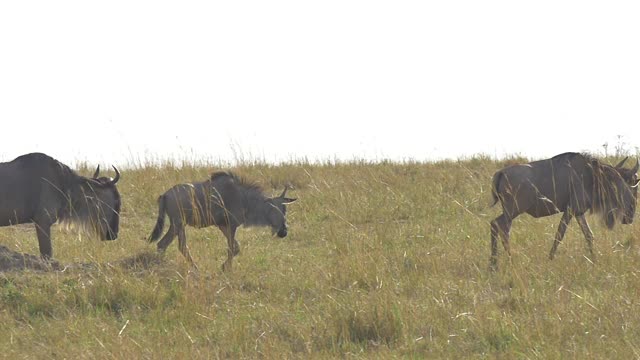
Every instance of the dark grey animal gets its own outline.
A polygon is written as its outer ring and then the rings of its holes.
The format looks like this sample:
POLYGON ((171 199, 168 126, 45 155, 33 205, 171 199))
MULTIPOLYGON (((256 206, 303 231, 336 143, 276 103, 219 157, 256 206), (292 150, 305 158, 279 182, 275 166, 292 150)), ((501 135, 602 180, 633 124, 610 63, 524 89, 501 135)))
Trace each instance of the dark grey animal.
POLYGON ((578 153, 564 153, 548 159, 517 165, 509 166, 498 171, 493 177, 492 185, 493 205, 499 201, 502 205, 503 213, 491 222, 491 267, 495 269, 497 265, 497 238, 499 233, 506 252, 510 255, 509 236, 512 220, 522 213, 527 213, 536 218, 547 216, 561 212, 563 213, 549 256, 553 260, 558 245, 563 238, 570 220, 575 216, 585 237, 591 258, 593 258, 593 235, 584 216, 588 211, 601 214, 609 229, 613 228, 619 218, 623 224, 631 224, 635 215, 638 180, 637 174, 639 162, 631 169, 622 168, 626 158, 614 167, 603 163, 589 155, 578 153))
POLYGON ((297 199, 285 198, 287 187, 280 196, 273 198, 267 198, 260 187, 246 182, 232 173, 224 172, 215 172, 208 181, 193 183, 180 184, 173 187, 158 198, 159 212, 156 224, 149 239, 150 243, 156 241, 160 238, 164 225, 165 214, 169 216, 170 226, 167 232, 157 245, 158 252, 164 252, 177 235, 179 240, 179 251, 197 268, 189 252, 186 241, 185 226, 189 225, 198 228, 216 225, 226 237, 228 246, 228 256, 223 265, 223 270, 231 270, 233 257, 239 254, 241 248, 235 238, 236 230, 240 225, 251 226, 270 226, 273 233, 283 238, 287 235, 286 214, 286 204, 292 203, 297 199))
POLYGON ((50 227, 57 222, 69 225, 77 225, 96 234, 103 240, 115 240, 118 235, 121 200, 116 185, 120 177, 118 170, 114 167, 116 174, 114 179, 99 177, 99 165, 91 179, 78 175, 66 165, 42 153, 31 153, 19 157, 10 162, 0 163, 0 227, 26 223, 35 223, 40 253, 43 258, 50 259, 52 254, 50 227))

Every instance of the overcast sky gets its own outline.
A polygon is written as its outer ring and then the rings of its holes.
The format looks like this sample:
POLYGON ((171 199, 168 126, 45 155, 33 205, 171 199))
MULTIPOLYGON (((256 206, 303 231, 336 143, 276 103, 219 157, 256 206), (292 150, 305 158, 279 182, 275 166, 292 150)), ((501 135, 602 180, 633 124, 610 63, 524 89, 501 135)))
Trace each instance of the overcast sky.
POLYGON ((240 157, 274 161, 294 159, 454 159, 480 153, 501 157, 512 153, 541 158, 565 151, 602 151, 606 141, 612 150, 618 141, 634 152, 640 142, 640 1, 543 1, 181 1, 20 1, 0 2, 0 161, 28 152, 46 152, 64 162, 82 161, 122 165, 134 160, 177 158, 232 161, 240 157))

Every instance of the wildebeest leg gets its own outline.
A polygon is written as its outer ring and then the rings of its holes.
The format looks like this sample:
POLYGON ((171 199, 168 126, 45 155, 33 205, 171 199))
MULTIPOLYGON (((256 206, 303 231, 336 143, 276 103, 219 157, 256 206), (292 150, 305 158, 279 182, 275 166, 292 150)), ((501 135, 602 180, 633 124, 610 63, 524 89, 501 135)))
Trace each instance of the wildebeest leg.
POLYGON ((178 232, 176 230, 176 226, 172 223, 169 228, 167 232, 162 239, 158 242, 157 247, 158 251, 160 252, 164 252, 174 239, 178 232))
POLYGON ((231 270, 232 266, 233 257, 239 254, 240 250, 239 243, 235 239, 236 227, 232 226, 219 226, 220 229, 226 237, 228 245, 228 259, 224 262, 222 267, 223 271, 231 270))
POLYGON ((553 260, 556 251, 558 246, 562 240, 564 236, 569 223, 573 216, 568 210, 564 212, 556 234, 555 239, 549 254, 549 259, 553 260))
POLYGON ((498 252, 497 237, 500 236, 505 250, 510 257, 509 235, 511 224, 511 220, 504 213, 498 217, 491 222, 491 255, 490 264, 491 268, 495 270, 497 267, 497 254, 498 252))
POLYGON ((576 216, 577 221, 585 237, 590 255, 592 261, 594 259, 593 246, 593 234, 583 214, 578 216, 576 216))
POLYGON ((186 237, 185 229, 186 228, 182 227, 181 228, 178 232, 179 245, 179 249, 180 251, 183 255, 192 265, 196 270, 198 269, 190 254, 188 247, 187 248, 186 237))
POLYGON ((51 259, 52 255, 52 249, 50 233, 50 229, 51 225, 47 222, 43 223, 39 222, 35 222, 35 226, 38 240, 39 244, 39 248, 41 256, 43 259, 47 260, 51 259))

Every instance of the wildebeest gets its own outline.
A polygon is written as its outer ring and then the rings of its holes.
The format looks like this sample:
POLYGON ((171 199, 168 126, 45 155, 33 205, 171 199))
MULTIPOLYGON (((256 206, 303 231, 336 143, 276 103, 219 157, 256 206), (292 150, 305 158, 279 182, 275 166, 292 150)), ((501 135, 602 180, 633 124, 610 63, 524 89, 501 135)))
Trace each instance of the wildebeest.
POLYGON ((116 185, 121 175, 115 167, 116 178, 99 177, 99 165, 91 179, 78 175, 66 165, 42 153, 31 153, 19 157, 10 162, 0 163, 0 227, 26 223, 35 223, 41 257, 49 260, 52 256, 50 228, 55 222, 78 226, 96 234, 103 240, 115 240, 118 235, 121 200, 116 185))
POLYGON ((619 218, 623 224, 631 224, 635 213, 638 181, 637 174, 639 162, 631 170, 622 167, 627 157, 614 167, 603 163, 588 154, 578 153, 563 153, 552 158, 518 165, 509 166, 498 171, 493 175, 492 186, 493 205, 500 201, 504 212, 491 222, 491 266, 495 269, 497 265, 497 238, 499 233, 505 250, 510 256, 509 236, 512 220, 522 213, 527 213, 536 218, 547 216, 561 212, 563 213, 549 256, 553 260, 557 248, 563 237, 571 219, 575 216, 586 240, 590 256, 593 260, 593 235, 584 216, 587 211, 601 214, 608 228, 612 229, 619 218))
POLYGON ((148 241, 153 242, 159 239, 163 229, 165 214, 169 216, 170 226, 167 232, 157 245, 158 252, 164 252, 177 235, 179 240, 179 249, 192 265, 197 268, 189 252, 186 241, 185 225, 189 225, 198 228, 214 225, 218 227, 227 239, 228 249, 228 256, 222 267, 224 271, 232 268, 232 260, 240 251, 239 243, 235 239, 236 230, 240 225, 251 226, 270 226, 273 234, 277 234, 281 239, 287 235, 286 214, 286 204, 292 203, 297 199, 285 198, 287 187, 280 196, 273 198, 267 198, 259 186, 247 182, 230 172, 216 172, 211 175, 210 179, 203 182, 180 184, 174 186, 158 198, 159 213, 156 224, 148 241))

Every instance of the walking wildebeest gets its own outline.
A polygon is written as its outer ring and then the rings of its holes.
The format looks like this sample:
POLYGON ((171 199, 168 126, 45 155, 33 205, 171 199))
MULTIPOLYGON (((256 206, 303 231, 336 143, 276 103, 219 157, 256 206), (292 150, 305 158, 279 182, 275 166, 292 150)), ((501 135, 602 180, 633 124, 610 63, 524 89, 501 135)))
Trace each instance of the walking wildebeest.
POLYGON ((26 223, 35 223, 41 257, 49 260, 52 256, 50 228, 56 222, 72 225, 76 225, 95 233, 103 240, 116 240, 118 233, 120 205, 120 196, 116 186, 121 175, 115 167, 116 178, 99 177, 99 165, 91 179, 78 175, 66 165, 42 153, 31 153, 19 157, 10 162, 0 163, 0 227, 26 223))
POLYGON ((217 172, 212 174, 209 180, 203 182, 180 184, 173 187, 158 198, 159 210, 157 222, 148 241, 153 242, 158 240, 163 230, 165 214, 169 216, 170 226, 167 232, 157 245, 158 252, 164 252, 177 234, 179 241, 179 249, 192 265, 197 268, 189 252, 186 241, 185 225, 189 225, 198 228, 214 225, 218 227, 226 237, 228 246, 228 256, 223 265, 223 270, 231 270, 233 257, 240 253, 240 247, 235 238, 236 230, 240 225, 251 226, 270 226, 273 233, 282 238, 287 235, 286 214, 286 204, 292 203, 297 199, 285 198, 287 187, 280 196, 273 198, 267 198, 259 186, 245 182, 233 173, 225 172, 217 172))
POLYGON ((612 229, 619 218, 623 224, 631 224, 635 213, 638 181, 637 174, 639 162, 631 170, 622 167, 627 157, 614 167, 605 164, 587 154, 575 153, 564 153, 548 159, 517 165, 509 166, 500 170, 493 175, 492 186, 493 205, 500 201, 504 212, 491 222, 491 267, 495 269, 497 265, 497 237, 499 233, 505 250, 510 256, 509 235, 512 220, 522 213, 527 213, 536 218, 564 212, 548 258, 553 259, 557 248, 563 237, 571 219, 575 216, 586 240, 589 253, 593 260, 593 235, 584 216, 587 211, 601 214, 608 228, 612 229))

